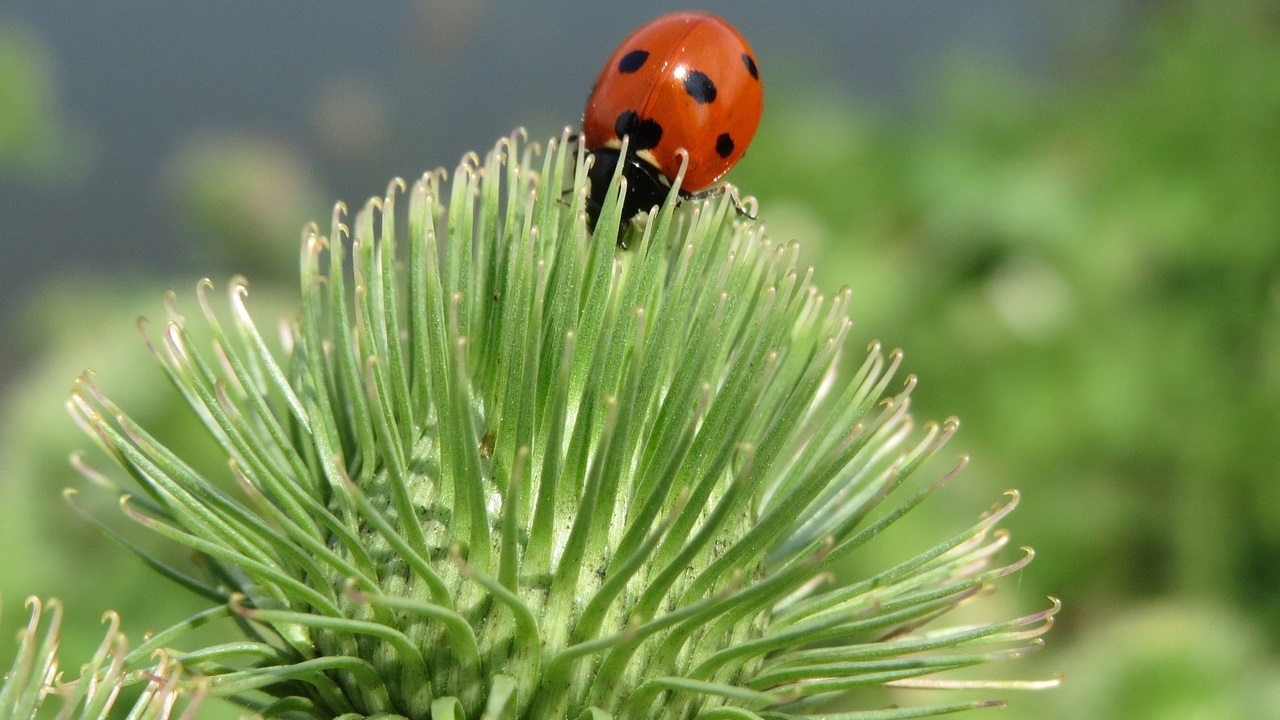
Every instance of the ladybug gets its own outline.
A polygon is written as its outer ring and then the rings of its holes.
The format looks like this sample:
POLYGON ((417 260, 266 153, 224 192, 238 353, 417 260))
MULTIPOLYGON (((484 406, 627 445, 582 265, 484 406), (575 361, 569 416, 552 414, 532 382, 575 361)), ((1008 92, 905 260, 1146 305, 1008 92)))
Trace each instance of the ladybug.
POLYGON ((754 53, 739 32, 720 17, 701 12, 677 12, 658 17, 637 29, 617 47, 597 78, 584 111, 582 130, 583 147, 594 159, 589 172, 587 210, 589 225, 593 233, 618 162, 627 181, 627 193, 622 207, 623 229, 633 217, 664 201, 682 165, 680 150, 688 152, 688 165, 678 196, 686 199, 711 189, 741 158, 755 134, 763 109, 763 93, 754 53), (629 137, 626 156, 622 158, 622 137, 629 137))

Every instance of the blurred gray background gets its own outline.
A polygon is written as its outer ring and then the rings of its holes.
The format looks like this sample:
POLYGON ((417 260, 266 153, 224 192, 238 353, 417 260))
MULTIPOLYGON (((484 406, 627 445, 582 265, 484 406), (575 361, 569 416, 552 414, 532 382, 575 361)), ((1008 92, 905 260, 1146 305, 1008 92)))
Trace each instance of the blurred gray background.
MULTIPOLYGON (((46 73, 41 102, 54 124, 35 172, 0 168, 0 377, 10 376, 23 361, 22 334, 14 328, 25 301, 52 277, 79 278, 103 273, 182 278, 250 269, 200 254, 189 199, 200 165, 230 144, 282 170, 278 192, 306 207, 305 218, 324 218, 333 198, 358 203, 395 175, 412 177, 434 166, 454 164, 466 150, 482 150, 516 126, 526 126, 535 140, 575 124, 600 63, 628 32, 662 11, 687 8, 685 3, 500 3, 466 0, 403 2, 258 2, 174 3, 157 0, 124 0, 108 3, 45 0, 0 8, 0 26, 22 38, 36 72, 46 73)), ((1134 8, 1125 2, 1050 0, 972 0, 958 4, 911 0, 779 2, 754 1, 694 5, 727 16, 754 45, 763 67, 769 105, 813 91, 852 98, 864 106, 915 118, 931 112, 930 84, 961 51, 1004 66, 1031 84, 1051 83, 1083 53, 1120 42, 1134 8)))

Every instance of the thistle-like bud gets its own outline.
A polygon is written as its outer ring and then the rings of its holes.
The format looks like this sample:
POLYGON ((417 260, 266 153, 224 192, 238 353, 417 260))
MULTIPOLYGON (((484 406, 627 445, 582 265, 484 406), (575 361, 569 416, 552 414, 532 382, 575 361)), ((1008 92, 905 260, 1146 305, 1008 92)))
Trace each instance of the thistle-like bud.
MULTIPOLYGON (((604 201, 595 238, 583 218, 586 157, 567 133, 542 149, 514 134, 483 159, 468 155, 452 173, 432 172, 366 203, 348 227, 340 204, 327 234, 310 227, 303 236, 300 314, 284 324, 278 349, 249 315, 245 280, 230 282, 230 315, 215 313, 207 280, 198 286, 202 333, 175 311, 150 341, 154 354, 225 452, 235 492, 166 449, 83 378, 70 399, 74 414, 139 488, 112 485, 128 518, 198 553, 209 571, 205 578, 147 557, 161 572, 211 600, 211 610, 149 640, 137 653, 164 648, 214 696, 227 697, 267 717, 404 716, 410 718, 829 718, 831 704, 868 686, 1005 688, 1011 683, 948 680, 938 674, 1036 649, 1057 608, 987 625, 946 625, 947 614, 1031 559, 999 560, 1008 537, 996 527, 1017 502, 1016 494, 971 527, 945 536, 907 561, 854 583, 833 580, 841 563, 952 478, 909 482, 954 434, 956 421, 916 424, 908 410, 915 379, 898 377, 901 355, 873 345, 843 373, 838 360, 851 351, 848 290, 825 296, 812 285, 794 244, 778 245, 726 195, 677 207, 676 195, 626 231, 628 250, 617 247, 623 182, 604 201), (240 626, 243 641, 181 651, 183 630, 219 617, 240 626)), ((996 700, 948 702, 838 717, 912 717, 997 704, 996 700)))

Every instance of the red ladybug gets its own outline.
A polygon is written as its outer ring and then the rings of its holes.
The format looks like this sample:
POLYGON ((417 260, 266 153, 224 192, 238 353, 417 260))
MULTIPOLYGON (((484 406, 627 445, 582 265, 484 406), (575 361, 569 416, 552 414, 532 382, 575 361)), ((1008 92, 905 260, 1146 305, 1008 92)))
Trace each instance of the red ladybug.
POLYGON ((623 161, 622 175, 627 179, 627 193, 622 210, 624 222, 664 201, 681 166, 680 148, 688 152, 689 162, 679 195, 686 198, 714 186, 742 156, 756 132, 763 108, 763 93, 754 53, 740 33, 720 17, 698 12, 680 12, 663 15, 640 27, 619 45, 598 76, 584 112, 582 135, 584 146, 595 159, 589 174, 588 225, 594 229, 616 165, 623 161), (627 157, 621 158, 622 136, 629 136, 627 157))

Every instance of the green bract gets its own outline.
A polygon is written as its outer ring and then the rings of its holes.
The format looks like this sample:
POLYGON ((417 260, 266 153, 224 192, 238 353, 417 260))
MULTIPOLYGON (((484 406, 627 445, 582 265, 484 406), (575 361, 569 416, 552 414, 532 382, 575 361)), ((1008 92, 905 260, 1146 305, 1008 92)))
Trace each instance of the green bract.
POLYGON ((58 720, 101 720, 114 710, 127 709, 129 720, 169 720, 180 698, 184 699, 188 710, 195 711, 208 691, 202 682, 184 679, 181 666, 162 653, 140 663, 131 663, 127 651, 127 641, 119 630, 119 617, 110 612, 103 620, 109 625, 101 644, 89 662, 80 668, 80 680, 64 682, 59 667, 59 636, 63 614, 62 606, 56 599, 45 603, 31 597, 27 603, 30 614, 29 622, 18 634, 18 650, 11 664, 0 678, 0 717, 9 720, 55 716, 47 710, 55 709, 58 720), (142 691, 117 705, 124 685, 144 684, 142 691))
POLYGON ((226 453, 238 490, 230 493, 159 444, 83 378, 72 397, 75 414, 142 491, 113 485, 129 518, 201 554, 212 572, 202 580, 148 557, 159 570, 215 603, 207 613, 151 639, 128 657, 140 663, 156 648, 179 645, 185 629, 221 615, 240 624, 244 641, 171 654, 214 695, 227 696, 269 717, 406 716, 412 718, 669 718, 912 717, 1000 703, 986 700, 832 715, 830 701, 869 685, 1000 688, 1012 684, 935 680, 934 673, 1018 655, 1036 647, 1057 608, 991 625, 939 625, 941 617, 1030 560, 1030 552, 1004 566, 995 558, 1008 539, 995 528, 1017 499, 904 563, 850 585, 833 581, 838 564, 949 480, 903 485, 952 436, 957 423, 915 425, 908 410, 913 378, 895 379, 901 357, 873 345, 850 378, 836 368, 848 345, 847 291, 823 296, 797 264, 798 246, 774 244, 758 222, 739 217, 729 196, 677 206, 674 194, 647 222, 631 226, 627 251, 616 247, 617 196, 606 201, 596 239, 588 236, 582 211, 585 158, 567 134, 541 148, 507 137, 484 160, 468 155, 451 176, 437 170, 367 203, 347 231, 339 205, 328 236, 308 228, 302 245, 302 313, 285 325, 283 350, 274 352, 247 310, 245 281, 231 282, 229 321, 217 317, 201 284, 197 292, 213 345, 196 341, 176 310, 153 344, 155 355, 226 453))

